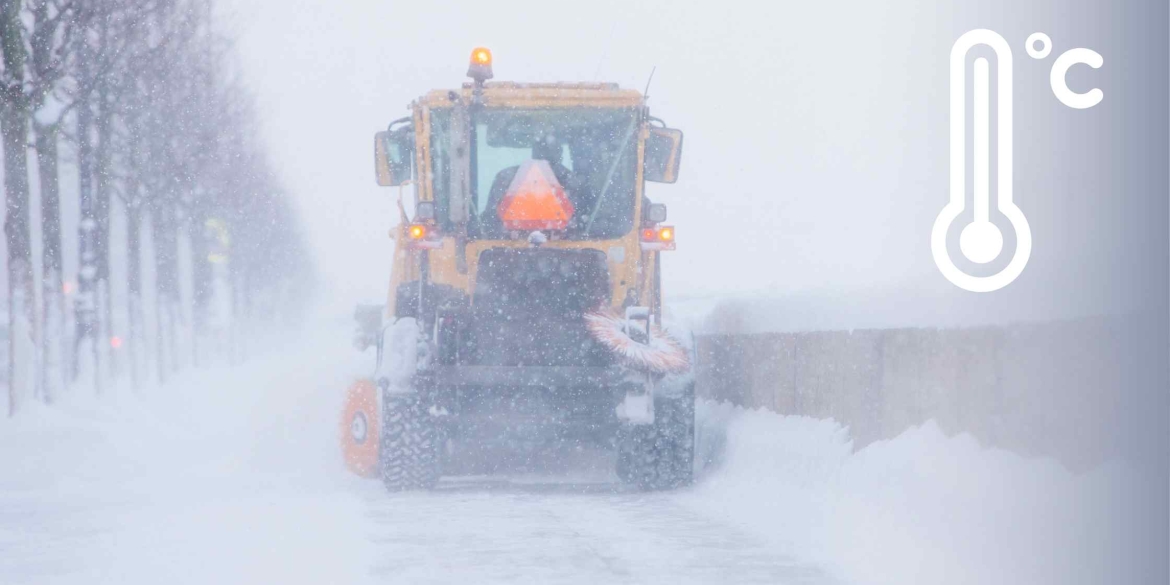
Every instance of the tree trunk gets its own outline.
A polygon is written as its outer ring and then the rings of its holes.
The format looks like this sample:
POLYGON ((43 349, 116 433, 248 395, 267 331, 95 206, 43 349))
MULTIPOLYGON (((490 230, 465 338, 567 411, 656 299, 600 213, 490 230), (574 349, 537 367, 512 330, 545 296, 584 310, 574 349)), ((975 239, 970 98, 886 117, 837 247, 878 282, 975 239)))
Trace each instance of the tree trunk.
POLYGON ((42 352, 44 359, 42 374, 43 395, 46 402, 51 402, 65 387, 68 377, 66 372, 67 336, 65 318, 66 310, 63 273, 58 162, 58 125, 34 125, 42 210, 43 267, 42 278, 43 307, 41 329, 43 337, 42 352))
MULTIPOLYGON (((141 218, 138 206, 132 203, 126 206, 127 224, 127 272, 128 284, 127 307, 128 332, 126 344, 130 362, 131 381, 136 390, 140 385, 139 374, 140 367, 139 352, 142 347, 141 278, 140 250, 141 246, 141 218)), ((128 190, 132 198, 135 191, 132 186, 128 190)))
POLYGON ((110 285, 110 239, 109 232, 111 208, 110 203, 110 181, 112 161, 111 131, 112 106, 109 102, 109 91, 105 83, 100 83, 96 104, 98 109, 95 126, 94 169, 94 186, 95 216, 97 223, 95 265, 97 269, 95 288, 99 302, 97 306, 98 341, 97 345, 98 351, 105 355, 109 375, 115 379, 119 374, 116 348, 110 343, 115 336, 112 319, 112 293, 110 285))
POLYGON ((3 143, 6 207, 5 231, 8 254, 9 320, 9 414, 14 413, 19 405, 19 400, 25 395, 36 392, 38 357, 37 319, 31 253, 29 194, 27 159, 28 116, 26 111, 14 104, 7 104, 0 116, 0 133, 3 143))
POLYGON ((240 343, 238 358, 243 362, 249 355, 249 343, 251 339, 253 316, 251 291, 253 279, 249 271, 241 268, 236 270, 237 277, 233 285, 239 300, 238 307, 233 313, 233 321, 237 324, 240 343))
POLYGON ((0 49, 3 53, 3 66, 7 77, 0 107, 0 140, 3 144, 6 205, 5 233, 8 253, 9 345, 8 387, 9 391, 9 415, 14 414, 21 398, 31 389, 36 394, 38 358, 39 353, 33 270, 31 256, 30 210, 27 157, 29 106, 23 91, 24 69, 27 58, 22 33, 20 0, 4 0, 0 5, 0 49))
POLYGON ((208 306, 213 290, 213 286, 211 266, 208 260, 208 249, 205 223, 198 214, 194 214, 188 224, 188 229, 191 253, 192 287, 193 294, 192 305, 192 342, 191 346, 192 366, 198 367, 200 363, 199 354, 199 343, 201 336, 207 332, 208 328, 207 320, 208 306))
POLYGON ((157 336, 155 343, 158 359, 158 372, 160 384, 165 382, 169 362, 173 371, 177 357, 174 352, 175 318, 174 309, 178 293, 176 243, 177 235, 174 220, 174 212, 169 204, 163 203, 156 208, 152 214, 152 237, 154 245, 154 254, 156 278, 156 320, 157 336))
POLYGON ((93 190, 93 149, 92 134, 93 120, 91 104, 80 102, 77 115, 78 137, 79 204, 80 208, 78 292, 75 302, 76 324, 73 357, 73 375, 76 380, 83 372, 82 362, 85 357, 92 357, 95 391, 101 393, 101 379, 97 373, 100 367, 96 336, 96 324, 97 230, 96 207, 93 190))

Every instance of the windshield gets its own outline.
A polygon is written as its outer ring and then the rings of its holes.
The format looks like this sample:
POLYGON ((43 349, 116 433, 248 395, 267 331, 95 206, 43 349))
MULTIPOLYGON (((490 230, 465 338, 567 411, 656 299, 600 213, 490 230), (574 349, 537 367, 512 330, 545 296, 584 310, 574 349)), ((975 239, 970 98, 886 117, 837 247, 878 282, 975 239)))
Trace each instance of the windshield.
MULTIPOLYGON (((547 162, 573 205, 574 212, 565 236, 573 239, 621 237, 632 229, 635 191, 637 118, 635 109, 580 109, 512 110, 485 110, 476 115, 474 138, 475 142, 469 211, 468 236, 474 238, 501 238, 507 235, 496 210, 520 164, 529 160, 542 160, 547 162)), ((440 217, 447 223, 449 199, 449 152, 450 110, 432 111, 432 150, 434 158, 434 193, 440 217)))

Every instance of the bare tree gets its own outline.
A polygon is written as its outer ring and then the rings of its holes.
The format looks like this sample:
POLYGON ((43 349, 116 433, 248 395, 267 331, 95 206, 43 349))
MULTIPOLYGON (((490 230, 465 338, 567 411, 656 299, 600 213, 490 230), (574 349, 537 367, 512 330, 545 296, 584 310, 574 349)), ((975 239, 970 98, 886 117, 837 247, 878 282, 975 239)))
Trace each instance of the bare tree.
POLYGON ((58 141, 62 120, 70 108, 53 94, 69 80, 69 71, 75 64, 73 39, 85 15, 74 0, 31 0, 29 10, 29 69, 30 77, 36 80, 37 89, 30 97, 41 201, 42 275, 41 279, 43 304, 40 327, 44 360, 40 379, 45 400, 50 402, 68 380, 65 371, 67 341, 61 232, 58 141))
POLYGON ((103 366, 110 335, 109 244, 108 239, 114 153, 111 146, 116 103, 124 80, 135 75, 128 67, 126 55, 140 36, 135 34, 146 16, 156 11, 170 0, 87 0, 83 19, 78 24, 80 30, 74 52, 77 60, 71 106, 76 109, 76 134, 80 208, 78 292, 75 304, 74 362, 73 373, 75 379, 81 374, 83 358, 90 360, 95 387, 100 393, 103 366))
POLYGON ((303 275, 303 250, 288 201, 266 163, 262 146, 257 140, 250 97, 231 73, 231 41, 217 33, 211 20, 213 0, 0 0, 0 132, 4 155, 10 330, 9 411, 16 410, 18 397, 43 389, 46 400, 61 392, 69 345, 65 311, 60 184, 60 140, 72 140, 76 157, 80 216, 72 373, 91 370, 98 393, 105 375, 119 375, 109 346, 114 306, 126 307, 131 376, 138 386, 146 336, 143 308, 149 296, 157 310, 153 346, 160 382, 182 362, 180 337, 189 343, 191 364, 201 361, 197 340, 205 329, 213 307, 235 302, 231 327, 249 318, 258 295, 303 275), (43 311, 36 311, 37 290, 31 255, 36 234, 30 223, 29 134, 36 151, 42 209, 43 272, 40 276, 43 311), (110 288, 110 254, 126 254, 127 298, 116 306, 110 288), (127 220, 125 241, 110 239, 111 202, 119 202, 127 220), (144 234, 153 241, 154 291, 143 288, 144 234), (188 266, 194 289, 191 299, 182 299, 180 271, 188 266), (190 260, 179 262, 180 239, 189 240, 190 260), (190 300, 191 323, 184 323, 183 303, 190 300))
POLYGON ((35 366, 36 358, 31 365, 25 355, 32 343, 34 357, 37 350, 36 313, 31 256, 31 236, 29 224, 29 189, 27 159, 29 104, 29 89, 26 83, 26 66, 27 54, 19 0, 3 0, 0 4, 0 48, 3 66, 0 91, 0 134, 3 143, 6 207, 5 231, 8 255, 8 284, 10 347, 9 366, 9 412, 13 414, 18 407, 18 396, 30 391, 31 373, 25 371, 29 365, 35 366))
MULTIPOLYGON (((38 345, 43 320, 37 317, 31 258, 32 235, 29 224, 29 190, 27 154, 30 118, 66 75, 67 51, 77 17, 73 0, 28 0, 27 5, 19 0, 4 0, 0 7, 0 48, 3 52, 0 128, 4 147, 5 189, 8 215, 5 228, 8 245, 10 323, 13 331, 26 330, 32 342, 31 359, 18 359, 16 354, 25 343, 24 334, 13 338, 15 342, 10 344, 10 412, 16 408, 16 394, 31 387, 34 393, 43 387, 45 400, 51 399, 53 389, 47 385, 48 379, 37 372, 27 379, 21 370, 31 365, 34 369, 40 366, 42 352, 46 347, 38 345)), ((61 277, 59 199, 55 164, 55 141, 38 133, 38 141, 54 160, 37 160, 42 180, 44 259, 53 293, 59 294, 61 277)), ((52 307, 62 307, 58 298, 46 295, 46 315, 53 315, 52 307)))

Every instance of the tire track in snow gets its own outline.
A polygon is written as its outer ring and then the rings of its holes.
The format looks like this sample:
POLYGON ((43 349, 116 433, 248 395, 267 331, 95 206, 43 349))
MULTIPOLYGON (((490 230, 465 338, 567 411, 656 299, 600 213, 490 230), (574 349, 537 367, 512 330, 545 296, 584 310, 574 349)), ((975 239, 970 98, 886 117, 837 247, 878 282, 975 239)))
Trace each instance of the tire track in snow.
POLYGON ((444 487, 435 492, 367 496, 374 527, 372 539, 380 554, 371 571, 376 578, 391 582, 442 583, 446 582, 633 583, 782 583, 820 585, 836 581, 819 567, 803 563, 718 520, 699 515, 675 503, 673 495, 615 491, 613 486, 601 484, 471 484, 444 487))

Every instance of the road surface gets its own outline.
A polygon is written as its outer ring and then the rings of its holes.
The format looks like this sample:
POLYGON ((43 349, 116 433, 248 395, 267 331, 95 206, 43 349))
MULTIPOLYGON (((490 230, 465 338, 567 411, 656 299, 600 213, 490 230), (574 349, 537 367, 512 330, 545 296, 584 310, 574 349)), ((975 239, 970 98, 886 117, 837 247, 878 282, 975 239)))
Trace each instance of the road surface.
POLYGON ((717 514, 688 504, 695 493, 638 493, 619 484, 602 455, 587 456, 583 471, 495 478, 448 479, 433 493, 387 493, 378 481, 349 476, 341 463, 337 435, 344 388, 370 361, 329 337, 326 349, 312 337, 289 340, 286 352, 251 359, 242 366, 190 371, 166 386, 135 393, 125 389, 97 399, 77 399, 48 407, 37 407, 0 427, 0 584, 61 583, 456 583, 834 583, 828 572, 746 532, 717 514))
POLYGON ((731 583, 824 584, 836 582, 820 568, 786 556, 776 549, 717 518, 703 516, 678 503, 674 495, 625 492, 613 484, 473 482, 447 482, 434 494, 365 495, 375 527, 371 536, 380 553, 372 574, 389 582, 422 583, 482 582, 505 583, 731 583))

